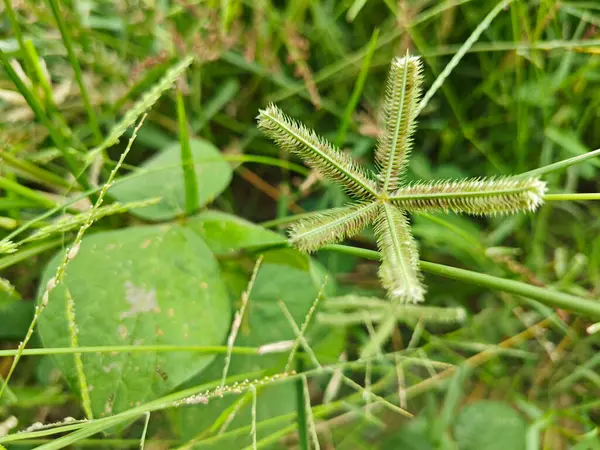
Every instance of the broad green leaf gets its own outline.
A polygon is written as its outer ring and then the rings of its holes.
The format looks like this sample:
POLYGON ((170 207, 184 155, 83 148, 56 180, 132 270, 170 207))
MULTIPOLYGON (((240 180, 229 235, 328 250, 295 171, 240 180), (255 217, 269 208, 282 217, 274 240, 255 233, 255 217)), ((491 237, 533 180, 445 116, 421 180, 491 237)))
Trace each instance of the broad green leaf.
MULTIPOLYGON (((185 345, 206 346, 223 344, 231 319, 231 304, 218 265, 208 247, 198 235, 182 227, 170 225, 141 227, 96 234, 85 238, 77 256, 66 269, 65 282, 52 291, 48 307, 40 317, 39 328, 44 345, 49 348, 70 346, 66 309, 66 285, 74 299, 79 346, 110 345, 185 345)), ((202 370, 213 360, 214 356, 172 351, 164 352, 82 354, 83 364, 95 417, 122 411, 166 393, 202 370)), ((77 392, 73 355, 55 357, 55 362, 77 392)), ((48 279, 55 274, 61 253, 47 265, 40 289, 40 298, 48 279)))
POLYGON ((33 316, 34 304, 29 301, 24 301, 15 296, 1 290, 0 291, 0 339, 10 339, 21 340, 25 335, 33 316))
POLYGON ((380 450, 395 450, 399 449, 406 450, 433 450, 436 448, 431 441, 430 430, 429 428, 430 424, 424 417, 418 417, 410 421, 397 432, 385 439, 377 448, 380 450))
MULTIPOLYGON (((163 197, 158 204, 143 208, 133 209, 132 213, 141 218, 154 221, 165 221, 185 213, 185 193, 179 143, 174 143, 161 152, 145 162, 132 174, 117 182, 108 192, 117 199, 123 202, 139 200, 155 197, 163 197)), ((231 179, 232 171, 229 165, 223 158, 217 148, 207 141, 199 139, 190 140, 198 183, 198 193, 199 207, 209 203, 227 187, 231 179)))
POLYGON ((278 234, 233 215, 217 211, 212 211, 208 210, 201 213, 189 219, 186 226, 201 236, 213 252, 217 254, 222 254, 246 248, 255 247, 261 245, 266 245, 283 243, 286 239, 282 236, 278 234))
MULTIPOLYGON (((236 346, 257 346, 296 338, 278 303, 279 299, 283 301, 300 327, 322 284, 325 274, 322 268, 308 257, 292 249, 266 251, 250 296, 245 318, 235 343, 236 346)), ((208 212, 195 217, 188 225, 195 230, 201 230, 209 246, 216 252, 251 246, 281 238, 277 234, 227 214, 208 212)), ((241 396, 228 396, 221 399, 211 399, 208 404, 180 407, 174 414, 174 422, 183 438, 190 438, 210 427, 224 410, 241 396)), ((257 416, 259 421, 294 411, 295 407, 295 387, 290 382, 258 389, 257 416)), ((288 352, 255 356, 233 355, 228 376, 264 370, 274 373, 283 370, 288 356, 288 352)), ((235 298, 239 299, 242 291, 246 288, 252 263, 244 265, 242 261, 230 261, 223 264, 224 276, 235 298)), ((332 331, 328 336, 327 345, 315 344, 313 348, 321 359, 321 363, 331 363, 339 354, 344 341, 341 332, 332 331)), ((220 379, 222 374, 224 358, 220 355, 208 368, 187 384, 192 385, 220 379)), ((251 443, 249 433, 241 433, 235 438, 214 441, 213 445, 203 444, 202 448, 213 448, 217 449, 242 448, 251 443)), ((250 425, 250 400, 237 414, 228 430, 250 425)), ((259 430, 258 436, 262 438, 275 430, 271 428, 259 430)), ((309 335, 311 344, 318 342, 316 332, 309 335)), ((330 279, 328 286, 334 284, 330 279)))
POLYGON ((454 425, 454 437, 460 450, 502 450, 506 449, 525 450, 526 422, 518 412, 504 402, 483 400, 466 406, 462 409, 456 418, 454 425))

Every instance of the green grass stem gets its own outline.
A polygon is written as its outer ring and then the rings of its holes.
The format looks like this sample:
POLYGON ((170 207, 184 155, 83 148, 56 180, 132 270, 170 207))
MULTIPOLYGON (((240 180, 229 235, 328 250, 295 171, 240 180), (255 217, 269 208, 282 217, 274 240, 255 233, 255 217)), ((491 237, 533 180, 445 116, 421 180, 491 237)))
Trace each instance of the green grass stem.
POLYGON ((182 168, 185 192, 185 210, 188 216, 192 214, 198 209, 198 183, 195 170, 193 155, 191 150, 189 134, 189 128, 185 109, 184 100, 180 90, 177 90, 177 112, 179 128, 179 136, 181 152, 181 164, 182 168))

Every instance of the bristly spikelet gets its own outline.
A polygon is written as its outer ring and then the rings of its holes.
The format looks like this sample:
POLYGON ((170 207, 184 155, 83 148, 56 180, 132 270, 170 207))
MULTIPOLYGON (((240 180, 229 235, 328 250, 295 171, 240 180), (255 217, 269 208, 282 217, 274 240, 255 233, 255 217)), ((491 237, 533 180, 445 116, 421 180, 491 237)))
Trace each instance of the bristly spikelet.
POLYGON ((379 170, 379 185, 385 192, 390 192, 398 188, 407 165, 412 144, 412 138, 416 125, 416 119, 421 92, 422 76, 422 66, 419 57, 408 56, 393 59, 387 81, 384 104, 382 114, 382 123, 383 131, 378 142, 375 156, 375 160, 379 170))
POLYGON ((4 241, 0 241, 0 255, 3 254, 8 254, 16 252, 18 248, 16 244, 13 242, 9 240, 2 240, 4 241))
POLYGON ((403 58, 395 58, 392 62, 386 86, 386 94, 382 115, 383 130, 377 145, 375 160, 378 171, 376 182, 347 155, 301 124, 292 120, 273 105, 261 110, 258 117, 259 127, 283 149, 296 154, 324 177, 340 184, 356 201, 351 205, 312 214, 291 226, 290 242, 301 251, 312 252, 326 245, 338 242, 357 234, 369 223, 373 224, 381 259, 379 277, 390 298, 400 303, 416 303, 424 300, 425 288, 421 281, 418 249, 408 224, 407 213, 437 211, 484 215, 511 214, 536 210, 543 202, 546 184, 538 178, 519 176, 444 180, 406 184, 404 177, 408 164, 417 115, 422 105, 419 103, 423 78, 420 58, 407 55, 403 58))
POLYGON ((535 211, 543 202, 543 198, 546 188, 546 183, 536 178, 500 177, 502 178, 474 178, 459 180, 453 180, 435 181, 423 183, 419 182, 399 189, 394 194, 390 195, 390 200, 400 208, 417 212, 432 212, 439 211, 482 215, 511 214, 527 211, 535 211))
POLYGON ((379 275, 383 285, 387 289, 389 297, 402 303, 415 303, 424 301, 425 289, 421 282, 421 277, 418 265, 419 261, 418 249, 410 231, 409 224, 405 212, 390 204, 382 203, 374 225, 374 231, 377 238, 377 244, 382 257, 379 275))
POLYGON ((364 170, 348 155, 336 148, 326 140, 304 126, 285 115, 279 108, 271 104, 264 110, 259 110, 258 127, 262 130, 284 150, 299 155, 306 163, 325 177, 337 182, 346 190, 348 194, 358 199, 369 197, 374 198, 376 194, 376 185, 366 174, 364 170))
POLYGON ((361 232, 374 218, 378 211, 378 205, 376 202, 355 204, 348 207, 335 208, 317 213, 311 215, 293 224, 290 230, 290 242, 301 251, 310 252, 314 252, 325 245, 340 242, 361 232))

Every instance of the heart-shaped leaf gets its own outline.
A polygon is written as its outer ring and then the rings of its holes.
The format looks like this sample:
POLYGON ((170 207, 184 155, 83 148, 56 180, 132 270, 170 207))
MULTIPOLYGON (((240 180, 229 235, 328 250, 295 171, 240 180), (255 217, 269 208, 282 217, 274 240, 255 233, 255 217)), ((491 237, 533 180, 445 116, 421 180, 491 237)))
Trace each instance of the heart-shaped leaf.
MULTIPOLYGON (((48 307, 40 317, 39 328, 45 347, 70 347, 69 331, 66 313, 67 287, 74 301, 79 346, 141 345, 185 345, 206 346, 222 344, 229 328, 231 317, 231 305, 218 265, 210 250, 197 234, 185 228, 171 225, 140 227, 91 235, 84 239, 77 257, 67 266, 64 281, 52 291, 48 307)), ((81 356, 95 417, 122 411, 166 393, 207 366, 215 356, 174 351, 164 352, 144 352, 86 353, 81 356)), ((55 356, 56 364, 76 390, 78 389, 73 355, 55 356)), ((47 265, 41 286, 40 295, 50 277, 54 276, 61 253, 47 265)))
MULTIPOLYGON (((157 204, 142 208, 133 209, 132 213, 141 218, 154 221, 165 221, 185 213, 185 191, 181 161, 180 143, 175 142, 158 154, 143 163, 136 171, 116 183, 108 192, 121 202, 126 202, 158 197, 163 199, 157 204)), ((194 139, 190 142, 198 184, 198 206, 202 206, 210 202, 226 188, 231 180, 232 172, 231 168, 221 155, 218 149, 206 140, 194 139)))

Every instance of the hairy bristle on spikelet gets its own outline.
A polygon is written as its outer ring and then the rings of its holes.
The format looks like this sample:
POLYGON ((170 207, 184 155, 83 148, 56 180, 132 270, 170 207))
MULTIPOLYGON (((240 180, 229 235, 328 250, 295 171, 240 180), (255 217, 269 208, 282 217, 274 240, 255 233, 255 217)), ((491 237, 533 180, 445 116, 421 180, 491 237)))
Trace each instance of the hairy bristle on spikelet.
POLYGON ((294 224, 290 228, 290 239, 293 245, 302 251, 312 252, 317 250, 325 245, 340 242, 359 233, 373 220, 378 211, 378 205, 375 201, 371 203, 360 203, 345 207, 335 208, 310 215, 294 224))
POLYGON ((398 187, 407 164, 412 144, 412 138, 416 125, 417 110, 421 93, 422 75, 422 66, 419 57, 407 56, 403 58, 395 58, 392 62, 386 85, 385 98, 382 114, 382 123, 383 131, 378 142, 375 156, 375 160, 379 170, 379 184, 385 192, 391 192, 398 187))
POLYGON ((419 259, 416 243, 411 234, 408 221, 405 212, 390 204, 384 203, 380 205, 380 212, 375 222, 374 229, 382 259, 379 273, 383 286, 387 289, 389 297, 402 303, 410 303, 423 302, 425 289, 421 282, 418 265, 419 259))
POLYGON ((400 208, 418 212, 450 211, 476 215, 491 215, 535 211, 543 202, 543 198, 546 188, 546 183, 536 178, 500 177, 502 178, 477 178, 419 183, 403 187, 390 196, 390 200, 400 208))
POLYGON ((328 178, 340 184, 348 194, 356 198, 375 197, 376 193, 376 185, 367 175, 363 169, 348 155, 342 152, 316 133, 290 118, 274 105, 270 104, 265 110, 259 110, 258 125, 265 134, 276 142, 283 150, 299 155, 307 164, 320 173, 323 177, 328 178))

